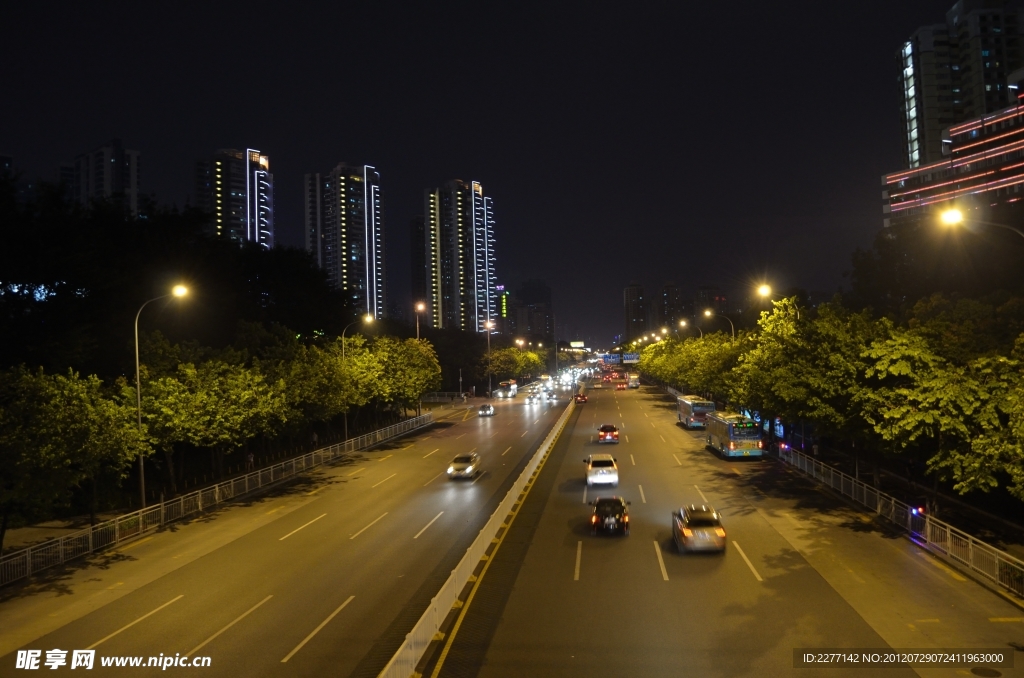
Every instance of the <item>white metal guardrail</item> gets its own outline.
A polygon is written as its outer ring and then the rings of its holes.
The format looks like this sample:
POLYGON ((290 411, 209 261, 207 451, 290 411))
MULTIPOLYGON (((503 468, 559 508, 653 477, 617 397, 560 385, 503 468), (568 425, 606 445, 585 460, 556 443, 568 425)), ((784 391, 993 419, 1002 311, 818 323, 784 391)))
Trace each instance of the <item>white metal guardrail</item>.
POLYGON ((499 505, 442 587, 406 638, 403 644, 379 675, 382 678, 408 678, 414 674, 416 667, 437 635, 443 623, 501 528, 507 528, 506 519, 515 506, 522 501, 520 497, 525 487, 531 480, 541 461, 550 450, 574 409, 574 402, 570 400, 568 406, 499 505))
POLYGON ((0 586, 30 576, 39 571, 116 544, 157 528, 165 524, 202 511, 214 505, 241 497, 247 493, 288 478, 348 454, 374 445, 433 423, 433 415, 428 413, 385 428, 339 443, 312 452, 152 506, 116 517, 85 529, 32 546, 0 557, 0 586))
POLYGON ((803 453, 790 449, 784 449, 779 452, 780 458, 794 468, 850 498, 909 533, 916 543, 939 555, 956 567, 1024 598, 1024 562, 937 519, 913 510, 910 506, 846 474, 803 453))

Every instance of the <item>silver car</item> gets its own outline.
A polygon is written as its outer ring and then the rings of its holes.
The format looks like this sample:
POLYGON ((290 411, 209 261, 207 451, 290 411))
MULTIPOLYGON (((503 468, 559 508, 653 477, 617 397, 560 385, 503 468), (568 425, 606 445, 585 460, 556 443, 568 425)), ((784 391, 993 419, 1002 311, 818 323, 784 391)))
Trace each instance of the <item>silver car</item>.
POLYGON ((462 478, 473 478, 481 472, 480 466, 481 462, 480 456, 475 453, 460 454, 453 459, 448 468, 447 472, 449 479, 462 478))
POLYGON ((726 546, 726 533, 721 522, 721 514, 709 505, 692 505, 681 508, 672 514, 673 524, 673 538, 679 552, 711 550, 712 551, 724 551, 726 546))

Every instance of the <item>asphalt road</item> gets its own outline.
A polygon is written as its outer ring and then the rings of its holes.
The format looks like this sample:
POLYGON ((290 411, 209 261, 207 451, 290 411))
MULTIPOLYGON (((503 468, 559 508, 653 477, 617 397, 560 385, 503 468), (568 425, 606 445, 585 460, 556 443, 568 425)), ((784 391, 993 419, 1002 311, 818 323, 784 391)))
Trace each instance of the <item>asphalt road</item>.
MULTIPOLYGON (((556 403, 526 405, 523 398, 497 403, 495 417, 478 418, 475 410, 437 413, 449 417, 434 427, 252 501, 151 536, 78 566, 0 593, 0 676, 25 675, 16 669, 16 649, 52 650, 96 649, 97 656, 210 656, 211 666, 200 671, 203 676, 281 676, 376 675, 400 643, 565 406, 565 397, 556 403), (474 480, 448 481, 445 471, 453 455, 474 450, 483 456, 484 473, 474 480)), ((116 674, 126 669, 96 667, 97 674, 116 674)), ((161 669, 135 668, 133 674, 150 675, 161 669)))
MULTIPOLYGON (((793 669, 793 648, 998 648, 1013 654, 1013 642, 1024 648, 1024 611, 954 571, 775 461, 725 461, 704 449, 704 433, 683 431, 676 423, 674 404, 653 388, 636 391, 594 390, 563 434, 492 562, 439 671, 440 676, 718 676, 837 675, 836 669, 793 669), (688 503, 710 503, 723 513, 728 542, 725 554, 677 554, 672 541, 670 514, 688 503), (587 500, 613 493, 630 500, 631 536, 591 536, 587 500), (612 452, 618 458, 620 485, 610 490, 586 490, 583 457, 595 452, 612 452), (606 422, 620 426, 620 445, 594 443, 595 428, 606 422)), ((997 675, 970 673, 968 669, 871 668, 839 670, 842 675, 921 676, 997 675)), ((1016 652, 1016 669, 999 669, 1000 675, 1024 675, 1024 653, 1016 652)))

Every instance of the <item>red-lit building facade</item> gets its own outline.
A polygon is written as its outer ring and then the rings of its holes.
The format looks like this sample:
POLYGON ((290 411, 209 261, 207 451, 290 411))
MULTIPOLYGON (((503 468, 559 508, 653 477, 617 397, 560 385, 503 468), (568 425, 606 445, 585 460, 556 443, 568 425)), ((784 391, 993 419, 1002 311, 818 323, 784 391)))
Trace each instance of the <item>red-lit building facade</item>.
POLYGON ((895 228, 940 220, 939 216, 945 209, 956 208, 962 212, 966 220, 998 221, 1004 223, 1024 224, 1024 206, 1020 203, 1024 196, 1024 93, 1018 104, 945 129, 943 139, 943 160, 915 168, 882 176, 885 226, 895 228))

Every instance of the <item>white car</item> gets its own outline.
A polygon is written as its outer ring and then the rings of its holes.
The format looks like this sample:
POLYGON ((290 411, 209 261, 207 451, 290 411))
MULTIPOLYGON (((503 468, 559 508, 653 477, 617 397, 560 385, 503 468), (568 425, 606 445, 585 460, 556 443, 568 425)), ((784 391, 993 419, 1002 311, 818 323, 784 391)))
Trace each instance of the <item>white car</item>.
POLYGON ((588 487, 601 484, 606 484, 614 486, 618 486, 619 478, 617 464, 617 460, 609 454, 593 454, 583 460, 587 466, 586 471, 586 481, 588 487))
POLYGON ((481 462, 480 456, 475 452, 473 453, 461 454, 455 457, 450 464, 447 470, 448 477, 451 479, 460 478, 473 478, 481 472, 480 468, 481 462))

